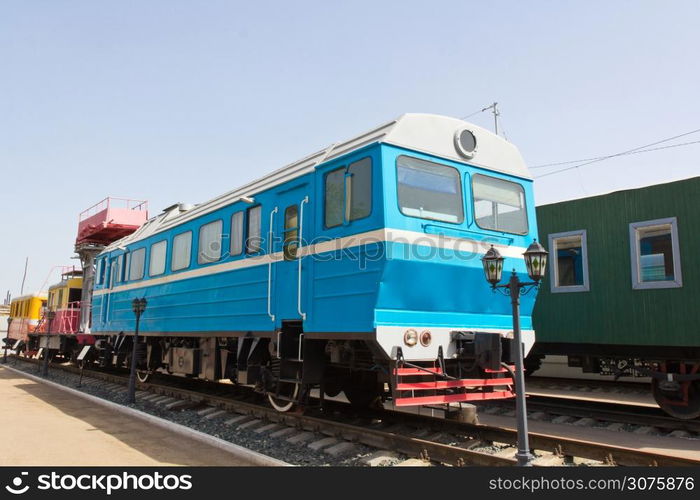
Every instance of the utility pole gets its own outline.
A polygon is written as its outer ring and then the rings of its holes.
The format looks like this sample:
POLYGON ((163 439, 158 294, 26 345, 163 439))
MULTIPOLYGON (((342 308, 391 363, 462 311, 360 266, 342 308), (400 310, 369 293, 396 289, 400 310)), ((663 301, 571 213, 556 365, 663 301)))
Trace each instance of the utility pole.
POLYGON ((499 112, 497 107, 498 103, 494 102, 493 104, 489 106, 482 109, 481 111, 483 112, 489 110, 491 110, 494 116, 494 120, 495 134, 498 135, 498 117, 500 116, 500 112, 499 112))

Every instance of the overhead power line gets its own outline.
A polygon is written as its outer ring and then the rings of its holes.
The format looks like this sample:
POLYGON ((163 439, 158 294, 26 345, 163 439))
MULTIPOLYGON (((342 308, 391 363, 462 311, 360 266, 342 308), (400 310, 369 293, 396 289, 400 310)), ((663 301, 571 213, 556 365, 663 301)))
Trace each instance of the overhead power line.
MULTIPOLYGON (((685 133, 651 143, 614 154, 587 159, 567 162, 561 162, 553 164, 548 164, 538 165, 529 168, 542 168, 548 166, 552 166, 571 163, 579 163, 577 164, 566 168, 555 170, 534 177, 539 178, 575 169, 612 158, 642 152, 641 150, 645 150, 654 146, 686 136, 700 132, 700 129, 696 129, 685 133)), ((695 141, 684 145, 693 144, 697 142, 695 141)), ((668 146, 664 148, 656 148, 659 149, 665 149, 671 146, 668 146)), ((679 145, 671 145, 674 147, 679 145)))
MULTIPOLYGON (((681 147, 700 143, 700 140, 696 141, 693 141, 670 145, 653 148, 639 150, 626 153, 624 155, 630 155, 656 151, 679 147, 681 147)), ((582 162, 594 160, 599 160, 609 158, 604 156, 599 157, 595 157, 569 161, 545 164, 528 167, 531 169, 536 169, 582 162)))

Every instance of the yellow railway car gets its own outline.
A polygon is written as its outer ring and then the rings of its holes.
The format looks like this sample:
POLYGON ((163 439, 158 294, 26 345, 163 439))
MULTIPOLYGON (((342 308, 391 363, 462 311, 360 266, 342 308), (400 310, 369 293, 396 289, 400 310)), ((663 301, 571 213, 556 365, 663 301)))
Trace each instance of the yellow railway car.
POLYGON ((28 340, 28 335, 36 330, 42 317, 44 309, 47 303, 47 298, 45 294, 30 294, 25 296, 17 297, 11 301, 10 312, 10 323, 8 331, 8 337, 10 345, 14 346, 18 340, 26 344, 28 340))
MULTIPOLYGON (((81 270, 70 270, 62 274, 62 281, 49 287, 48 294, 48 303, 47 310, 56 313, 51 328, 51 333, 61 333, 72 334, 77 332, 79 327, 80 313, 80 304, 82 293, 82 287, 83 279, 81 270)), ((46 318, 41 323, 39 332, 44 333, 48 332, 49 325, 46 318)))

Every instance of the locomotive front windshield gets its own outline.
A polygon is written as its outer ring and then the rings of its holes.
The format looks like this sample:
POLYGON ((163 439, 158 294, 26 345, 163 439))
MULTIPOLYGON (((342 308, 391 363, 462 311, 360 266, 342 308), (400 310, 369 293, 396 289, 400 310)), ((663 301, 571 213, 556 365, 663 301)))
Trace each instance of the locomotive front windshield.
POLYGON ((478 226, 485 229, 517 234, 526 234, 528 230, 528 224, 523 187, 517 183, 478 174, 473 176, 472 186, 473 190, 475 219, 478 226))
POLYGON ((397 160, 398 197, 401 212, 405 215, 454 223, 461 223, 464 219, 461 178, 459 171, 452 167, 406 156, 399 156, 397 160))

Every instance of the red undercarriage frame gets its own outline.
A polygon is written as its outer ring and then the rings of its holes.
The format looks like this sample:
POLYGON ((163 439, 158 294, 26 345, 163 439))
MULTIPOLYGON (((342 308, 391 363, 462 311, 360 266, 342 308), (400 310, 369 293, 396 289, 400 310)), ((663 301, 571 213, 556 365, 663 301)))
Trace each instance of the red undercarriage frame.
MULTIPOLYGON (((395 406, 409 406, 443 404, 484 400, 512 398, 516 395, 512 389, 514 383, 512 376, 495 378, 471 379, 447 379, 440 367, 435 366, 426 368, 410 367, 394 367, 395 393, 394 402, 395 406), (485 391, 486 388, 498 388, 502 390, 485 391), (428 377, 433 379, 425 381, 428 377)), ((487 373, 500 374, 509 372, 505 367, 497 370, 483 370, 487 373)))

